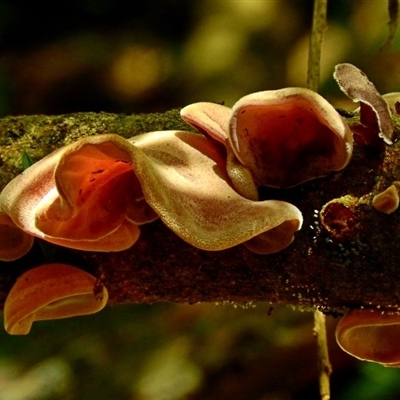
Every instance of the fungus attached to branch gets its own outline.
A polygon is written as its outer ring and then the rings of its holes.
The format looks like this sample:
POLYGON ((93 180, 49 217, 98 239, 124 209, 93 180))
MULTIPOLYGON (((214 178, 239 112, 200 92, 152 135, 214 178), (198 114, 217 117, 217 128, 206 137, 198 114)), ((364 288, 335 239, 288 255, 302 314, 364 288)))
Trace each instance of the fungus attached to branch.
POLYGON ((230 123, 230 141, 236 155, 243 165, 250 169, 256 182, 261 185, 280 188, 294 186, 306 181, 326 175, 331 172, 343 169, 348 163, 352 154, 353 144, 352 134, 346 123, 331 105, 322 97, 313 91, 302 88, 286 88, 284 89, 254 93, 241 98, 233 107, 233 113, 230 123))
POLYGON ((378 310, 364 310, 353 310, 347 313, 339 322, 336 329, 336 339, 340 347, 346 352, 359 359, 367 361, 375 362, 387 367, 400 367, 400 345, 399 341, 400 329, 400 316, 395 314, 385 314, 378 310))
POLYGON ((139 225, 153 220, 159 216, 169 228, 192 245, 207 250, 222 250, 245 242, 257 236, 280 226, 279 240, 263 239, 263 254, 281 250, 292 242, 294 233, 302 226, 302 213, 293 205, 283 201, 268 200, 259 202, 252 178, 230 164, 242 185, 253 199, 246 198, 236 191, 226 170, 227 162, 226 153, 210 138, 190 132, 164 131, 144 134, 128 140, 109 134, 89 137, 58 150, 29 168, 7 185, 0 195, 0 204, 16 225, 28 234, 62 246, 91 251, 118 251, 130 247, 139 237, 139 225))
POLYGON ((338 64, 335 68, 334 77, 342 91, 352 100, 360 103, 360 125, 352 127, 355 134, 355 140, 362 145, 368 145, 375 144, 377 138, 382 138, 386 144, 392 145, 393 141, 394 126, 392 121, 390 109, 387 102, 380 94, 374 85, 368 78, 365 73, 353 65, 348 63, 338 64))
POLYGON ((380 193, 374 196, 372 203, 373 207, 379 211, 384 212, 382 213, 390 214, 397 210, 399 203, 399 198, 400 182, 395 180, 387 189, 380 193))
POLYGON ((210 103, 195 103, 184 108, 180 113, 183 119, 201 132, 225 144, 231 163, 227 165, 228 173, 237 191, 253 194, 247 187, 242 188, 240 181, 231 167, 241 165, 240 175, 251 174, 255 184, 281 188, 294 186, 306 181, 326 175, 331 172, 343 169, 349 162, 353 147, 353 140, 351 132, 345 121, 327 101, 315 92, 302 88, 286 88, 284 89, 254 93, 243 97, 234 105, 232 110, 226 107, 210 103))
POLYGON ((102 284, 98 283, 95 277, 80 269, 64 264, 47 264, 29 270, 19 277, 7 296, 4 308, 4 323, 7 333, 15 335, 23 335, 29 332, 34 321, 60 319, 75 316, 91 314, 99 311, 106 305, 108 298, 107 290, 102 284))
POLYGON ((355 208, 359 198, 349 195, 347 195, 340 198, 331 200, 323 206, 320 212, 320 219, 322 227, 336 239, 341 240, 350 237, 355 228, 356 224, 356 217, 355 208))
POLYGON ((7 185, 0 195, 0 205, 18 227, 29 234, 62 246, 85 250, 100 251, 118 251, 128 248, 137 240, 140 231, 137 224, 153 220, 157 217, 144 200, 140 184, 132 169, 131 147, 128 141, 116 135, 99 135, 86 138, 58 150, 31 166, 7 185))
POLYGON ((196 103, 184 108, 181 113, 183 119, 200 131, 202 135, 183 131, 148 132, 128 140, 109 134, 88 137, 59 150, 32 166, 6 186, 0 196, 0 205, 17 226, 29 234, 59 245, 79 249, 97 251, 118 251, 130 247, 139 237, 139 225, 153 220, 159 216, 168 227, 193 246, 206 250, 221 250, 243 243, 251 250, 261 254, 269 254, 282 250, 292 242, 294 233, 301 228, 303 218, 298 208, 288 202, 273 200, 258 201, 257 185, 276 187, 291 187, 342 169, 349 163, 353 147, 352 134, 344 120, 329 103, 315 92, 302 88, 288 88, 280 90, 259 92, 241 98, 232 108, 210 103, 196 103))
POLYGON ((136 174, 140 180, 146 200, 167 226, 183 239, 194 246, 206 250, 221 250, 240 244, 281 225, 285 233, 280 235, 279 245, 270 240, 265 242, 263 246, 265 254, 282 250, 292 242, 294 232, 301 228, 302 220, 301 212, 292 204, 278 200, 253 201, 239 195, 230 184, 230 179, 227 174, 225 157, 211 141, 202 135, 181 131, 165 131, 161 132, 153 132, 132 138, 131 142, 135 148, 133 155, 136 174))

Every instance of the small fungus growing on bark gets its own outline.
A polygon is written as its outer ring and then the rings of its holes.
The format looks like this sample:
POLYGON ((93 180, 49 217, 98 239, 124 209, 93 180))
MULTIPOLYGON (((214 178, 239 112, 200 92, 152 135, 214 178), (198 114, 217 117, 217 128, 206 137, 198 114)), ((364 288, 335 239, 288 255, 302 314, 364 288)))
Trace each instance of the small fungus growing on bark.
POLYGON ((396 211, 399 205, 399 198, 400 182, 394 181, 392 185, 382 192, 374 196, 373 201, 372 199, 372 204, 377 210, 387 214, 390 214, 396 211))
POLYGON ((356 222, 354 208, 358 199, 352 196, 348 195, 337 199, 333 199, 322 207, 320 214, 321 225, 336 239, 342 240, 348 237, 353 231, 356 222))
MULTIPOLYGON (((389 106, 386 99, 380 94, 374 85, 368 78, 365 73, 353 65, 348 63, 344 63, 336 65, 334 73, 334 77, 342 91, 352 100, 360 103, 360 107, 358 111, 360 115, 360 124, 352 127, 355 136, 355 140, 361 145, 375 145, 378 138, 382 138, 386 144, 392 145, 393 140, 394 127, 389 106)), ((390 102, 390 96, 388 98, 390 102)))

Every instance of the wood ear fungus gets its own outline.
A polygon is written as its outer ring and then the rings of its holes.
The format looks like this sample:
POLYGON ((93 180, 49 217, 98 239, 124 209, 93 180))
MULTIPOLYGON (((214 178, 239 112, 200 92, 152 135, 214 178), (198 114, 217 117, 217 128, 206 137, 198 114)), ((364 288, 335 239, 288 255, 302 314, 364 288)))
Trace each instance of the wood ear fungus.
POLYGON ((336 338, 337 342, 342 349, 353 356, 359 359, 378 363, 388 367, 400 367, 400 346, 399 342, 400 330, 400 315, 392 314, 384 314, 378 310, 364 310, 353 310, 347 313, 339 322, 336 329, 336 338))
POLYGON ((108 291, 102 284, 98 283, 95 277, 80 269, 66 264, 46 264, 27 271, 18 278, 7 297, 4 308, 4 320, 5 330, 11 335, 25 335, 29 332, 34 321, 58 319, 95 313, 99 311, 106 305, 108 298, 108 291))

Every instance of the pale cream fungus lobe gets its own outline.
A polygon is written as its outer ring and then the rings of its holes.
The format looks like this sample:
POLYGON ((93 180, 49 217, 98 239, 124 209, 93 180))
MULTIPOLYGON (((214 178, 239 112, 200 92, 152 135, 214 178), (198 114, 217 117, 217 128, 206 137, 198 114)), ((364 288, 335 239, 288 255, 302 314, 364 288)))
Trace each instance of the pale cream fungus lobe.
POLYGON ((343 63, 335 66, 334 77, 340 88, 347 96, 355 102, 359 102, 360 106, 356 111, 359 113, 360 123, 352 127, 356 142, 363 146, 376 146, 380 137, 388 145, 393 144, 394 126, 392 119, 391 111, 396 96, 392 94, 381 96, 374 84, 369 80, 365 73, 353 65, 348 63, 343 63))
POLYGON ((130 140, 136 149, 133 154, 135 170, 141 182, 146 200, 167 226, 183 239, 194 246, 206 250, 223 250, 245 242, 280 226, 285 232, 281 237, 279 245, 270 241, 263 241, 263 253, 268 254, 282 250, 292 242, 294 233, 302 226, 302 215, 295 206, 287 202, 274 200, 254 201, 241 196, 230 184, 230 179, 226 171, 226 159, 215 145, 203 135, 180 131, 162 131, 141 135, 130 140))

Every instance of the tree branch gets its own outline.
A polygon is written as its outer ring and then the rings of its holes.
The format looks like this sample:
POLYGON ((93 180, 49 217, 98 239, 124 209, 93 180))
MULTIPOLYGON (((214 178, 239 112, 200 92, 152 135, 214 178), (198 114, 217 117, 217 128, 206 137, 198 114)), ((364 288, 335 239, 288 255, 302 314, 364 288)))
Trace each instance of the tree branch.
MULTIPOLYGON (((400 239, 399 210, 388 216, 371 206, 372 196, 387 188, 394 180, 400 180, 400 142, 388 147, 382 143, 382 148, 355 148, 350 164, 343 171, 285 190, 260 188, 261 199, 271 198, 289 201, 303 212, 304 223, 292 244, 286 250, 270 255, 256 255, 242 246, 216 252, 199 250, 184 242, 159 221, 141 227, 141 235, 137 243, 126 251, 114 253, 85 252, 44 244, 52 249, 52 260, 73 264, 96 274, 110 291, 110 304, 145 303, 168 301, 193 303, 200 302, 228 302, 247 303, 260 300, 287 304, 308 308, 317 307, 326 312, 340 312, 347 308, 368 307, 394 311, 400 310, 400 273, 397 244, 400 239), (337 203, 340 207, 333 207, 326 221, 330 231, 321 226, 319 214, 325 203, 346 196, 337 203)), ((86 113, 50 117, 46 116, 8 117, 0 120, 0 189, 21 171, 20 160, 24 148, 35 161, 61 146, 84 136, 103 133, 117 133, 127 138, 148 131, 170 129, 190 129, 180 120, 178 110, 161 114, 137 115, 122 115, 86 113)), ((46 261, 37 242, 32 251, 21 259, 10 263, 0 262, 0 303, 4 302, 5 296, 16 278, 23 271, 46 261)))

